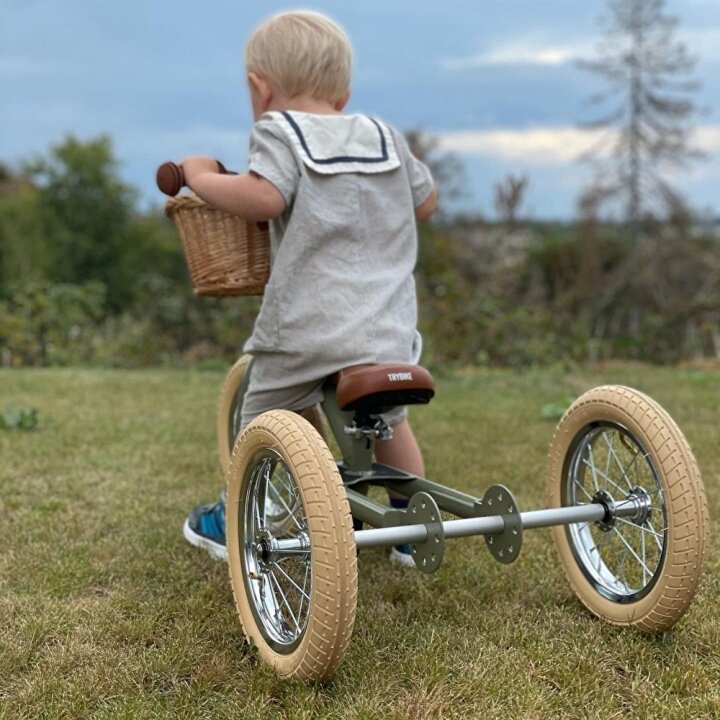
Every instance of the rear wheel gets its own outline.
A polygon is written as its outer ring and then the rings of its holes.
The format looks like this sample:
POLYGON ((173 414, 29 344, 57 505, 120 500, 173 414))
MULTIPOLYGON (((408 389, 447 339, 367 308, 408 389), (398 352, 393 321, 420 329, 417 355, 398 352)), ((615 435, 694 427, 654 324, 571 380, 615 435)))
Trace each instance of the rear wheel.
POLYGON ((672 626, 688 608, 697 590, 707 553, 708 510, 704 490, 695 458, 677 425, 659 405, 641 393, 618 385, 595 388, 577 399, 561 419, 550 447, 548 491, 550 507, 603 503, 610 509, 603 521, 581 523, 552 529, 565 574, 579 599, 592 612, 610 623, 635 626, 646 631, 662 631, 672 626), (621 516, 612 512, 613 506, 629 511, 621 516))
POLYGON ((252 359, 251 355, 243 355, 235 363, 226 376, 221 391, 217 419, 218 455, 223 474, 227 474, 233 447, 236 439, 241 429, 241 420, 243 399, 247 386, 252 359))
POLYGON ((263 414, 247 426, 237 441, 228 473, 227 517, 227 544, 230 575, 238 612, 246 636, 258 649, 261 659, 283 674, 307 681, 322 681, 333 675, 350 641, 355 614, 357 590, 356 550, 350 509, 341 478, 326 444, 309 422, 289 411, 273 411, 263 414), (279 528, 268 517, 275 507, 282 506, 288 520, 279 528))

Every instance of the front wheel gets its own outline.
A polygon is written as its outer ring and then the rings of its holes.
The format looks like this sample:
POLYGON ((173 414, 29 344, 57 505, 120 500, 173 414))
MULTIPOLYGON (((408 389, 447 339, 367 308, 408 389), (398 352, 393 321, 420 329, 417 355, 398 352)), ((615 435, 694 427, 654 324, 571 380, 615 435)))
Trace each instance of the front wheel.
POLYGON ((245 634, 256 647, 262 660, 275 668, 280 674, 311 682, 326 680, 334 673, 350 641, 355 616, 357 592, 357 561, 352 519, 342 480, 325 442, 309 422, 289 411, 271 411, 258 417, 244 429, 235 446, 229 470, 226 513, 228 562, 236 605, 245 634), (280 505, 288 518, 280 527, 271 521, 271 513, 280 505))
POLYGON ((624 386, 601 386, 586 393, 575 401, 558 424, 549 452, 548 499, 551 507, 604 503, 611 511, 601 522, 586 522, 552 529, 564 572, 578 598, 594 614, 613 624, 634 626, 652 633, 668 629, 684 614, 695 595, 706 559, 708 515, 707 504, 697 463, 680 429, 662 407, 643 394, 624 386), (634 508, 631 514, 613 514, 612 507, 634 508))

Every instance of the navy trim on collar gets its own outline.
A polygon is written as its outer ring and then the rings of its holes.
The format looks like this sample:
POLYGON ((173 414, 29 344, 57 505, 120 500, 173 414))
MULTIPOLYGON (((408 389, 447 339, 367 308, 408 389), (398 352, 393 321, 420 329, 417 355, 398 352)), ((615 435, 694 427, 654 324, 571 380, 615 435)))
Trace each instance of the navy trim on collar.
POLYGON ((381 146, 381 156, 370 158, 364 157, 342 156, 318 159, 313 156, 310 151, 303 133, 301 129, 289 112, 283 110, 282 114, 293 129, 297 136, 304 150, 311 161, 317 164, 324 165, 353 162, 364 163, 379 163, 387 161, 389 157, 387 149, 387 142, 382 128, 377 121, 372 118, 368 118, 377 128, 379 133, 381 146))

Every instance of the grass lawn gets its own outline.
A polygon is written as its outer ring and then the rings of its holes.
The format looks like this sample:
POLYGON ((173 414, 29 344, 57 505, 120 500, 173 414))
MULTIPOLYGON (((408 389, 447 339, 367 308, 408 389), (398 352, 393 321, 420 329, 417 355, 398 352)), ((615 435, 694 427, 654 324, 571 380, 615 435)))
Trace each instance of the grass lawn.
POLYGON ((546 454, 555 421, 542 418, 541 408, 603 382, 634 385, 663 404, 683 429, 698 458, 709 498, 711 519, 710 559, 696 603, 670 633, 656 637, 608 626, 590 616, 575 599, 560 570, 548 530, 527 531, 520 560, 508 567, 494 563, 481 538, 448 541, 444 565, 431 577, 389 565, 384 550, 366 550, 360 554, 358 614, 351 646, 332 683, 318 688, 280 679, 244 644, 225 567, 185 543, 180 529, 192 505, 216 498, 222 483, 215 447, 215 408, 221 373, 157 370, 137 372, 81 370, 0 371, 0 410, 36 407, 42 427, 34 431, 0 430, 0 718, 484 718, 720 718, 720 561, 716 553, 720 510, 720 372, 631 366, 591 370, 481 371, 439 378, 436 400, 411 414, 425 454, 429 477, 478 495, 493 482, 509 485, 523 511, 543 506, 546 454))

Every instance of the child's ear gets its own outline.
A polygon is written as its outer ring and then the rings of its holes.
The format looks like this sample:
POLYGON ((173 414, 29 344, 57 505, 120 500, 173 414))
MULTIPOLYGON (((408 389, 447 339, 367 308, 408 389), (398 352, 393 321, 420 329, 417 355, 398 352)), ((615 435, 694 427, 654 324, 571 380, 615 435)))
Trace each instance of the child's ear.
POLYGON ((272 87, 266 79, 252 72, 248 74, 248 82, 250 86, 251 94, 257 99, 261 112, 266 111, 270 105, 273 95, 272 87))
POLYGON ((350 98, 350 91, 348 90, 339 100, 334 103, 333 108, 335 111, 340 112, 344 109, 348 102, 350 98))

